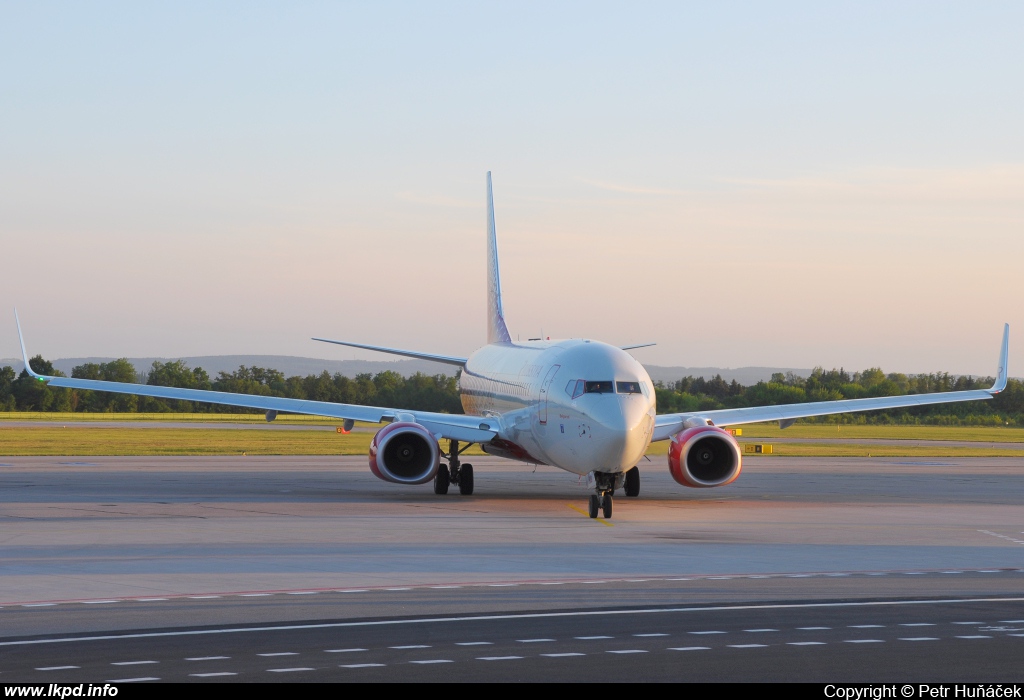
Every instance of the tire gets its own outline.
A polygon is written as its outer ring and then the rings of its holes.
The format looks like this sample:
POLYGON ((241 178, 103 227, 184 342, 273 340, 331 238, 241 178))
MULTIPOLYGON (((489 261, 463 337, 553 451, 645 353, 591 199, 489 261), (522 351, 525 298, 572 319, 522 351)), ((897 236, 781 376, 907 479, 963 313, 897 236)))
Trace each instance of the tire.
POLYGON ((460 469, 459 480, 459 489, 461 495, 472 495, 474 490, 474 479, 473 468, 471 464, 463 464, 460 469))
POLYGON ((626 472, 624 483, 624 492, 627 497, 638 497, 640 490, 640 475, 638 467, 635 467, 626 472))
POLYGON ((600 508, 600 498, 595 494, 591 494, 589 501, 589 517, 593 519, 598 517, 598 513, 600 508))
POLYGON ((438 495, 443 495, 448 493, 450 481, 450 474, 446 465, 441 465, 436 474, 433 481, 433 485, 434 493, 438 495))
POLYGON ((603 507, 602 507, 604 519, 609 519, 612 517, 613 509, 613 498, 610 492, 604 496, 603 501, 603 507))

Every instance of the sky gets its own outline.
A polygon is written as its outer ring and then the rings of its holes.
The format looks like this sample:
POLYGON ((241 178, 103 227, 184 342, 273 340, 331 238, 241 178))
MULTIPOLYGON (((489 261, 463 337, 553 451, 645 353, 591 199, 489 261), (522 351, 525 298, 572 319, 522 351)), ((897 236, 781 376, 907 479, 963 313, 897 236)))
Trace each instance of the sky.
POLYGON ((798 2, 18 3, 0 4, 0 357, 19 356, 12 310, 17 305, 31 353, 47 357, 283 354, 339 359, 384 357, 311 341, 313 335, 463 356, 485 343, 485 172, 493 171, 505 313, 513 336, 589 337, 616 344, 658 343, 633 354, 647 365, 883 368, 887 371, 994 374, 1003 322, 1011 323, 1010 374, 1024 374, 1024 4, 1008 2, 798 2))

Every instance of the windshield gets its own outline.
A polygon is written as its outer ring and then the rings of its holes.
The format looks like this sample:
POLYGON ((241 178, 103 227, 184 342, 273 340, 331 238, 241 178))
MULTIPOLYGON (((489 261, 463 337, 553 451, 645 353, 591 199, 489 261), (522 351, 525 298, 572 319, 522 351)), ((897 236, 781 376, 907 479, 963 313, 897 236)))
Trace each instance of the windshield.
POLYGON ((585 381, 585 393, 614 393, 613 383, 610 379, 606 381, 585 381))
POLYGON ((616 384, 617 393, 624 394, 637 394, 642 393, 640 382, 630 381, 618 381, 616 384))

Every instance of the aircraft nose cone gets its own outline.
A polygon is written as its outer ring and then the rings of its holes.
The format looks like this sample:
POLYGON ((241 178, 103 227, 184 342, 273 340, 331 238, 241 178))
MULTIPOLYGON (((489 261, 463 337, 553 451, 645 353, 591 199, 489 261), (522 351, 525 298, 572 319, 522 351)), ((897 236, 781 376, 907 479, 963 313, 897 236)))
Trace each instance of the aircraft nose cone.
POLYGON ((600 471, 617 471, 634 467, 641 458, 649 445, 650 431, 650 421, 647 404, 638 397, 624 396, 609 400, 594 417, 599 422, 602 443, 601 452, 604 464, 600 471))

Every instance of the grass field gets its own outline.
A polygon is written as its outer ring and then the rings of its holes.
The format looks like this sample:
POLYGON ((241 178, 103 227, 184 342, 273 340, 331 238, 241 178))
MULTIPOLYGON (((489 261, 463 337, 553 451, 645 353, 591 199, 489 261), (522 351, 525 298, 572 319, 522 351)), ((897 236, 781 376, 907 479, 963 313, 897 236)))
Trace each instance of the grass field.
POLYGON ((741 439, 806 438, 827 440, 848 439, 879 439, 1024 443, 1024 428, 1012 427, 960 426, 841 425, 797 424, 784 430, 779 429, 777 423, 734 426, 743 430, 741 439))
MULTIPOLYGON (((252 414, 209 413, 70 413, 48 412, 0 412, 0 428, 4 421, 37 421, 57 423, 101 421, 146 422, 154 421, 162 422, 231 423, 266 423, 264 413, 252 414)), ((299 424, 317 424, 332 425, 340 423, 339 419, 319 416, 281 414, 276 419, 276 423, 299 424)))
MULTIPOLYGON (((138 456, 171 455, 367 455, 373 432, 355 432, 344 434, 322 430, 235 430, 192 428, 153 428, 143 429, 112 427, 0 427, 0 456, 138 456)), ((483 454, 475 445, 464 454, 483 454)))
MULTIPOLYGON (((355 455, 367 453, 373 432, 365 431, 343 434, 321 429, 299 430, 232 430, 216 428, 138 428, 111 426, 68 426, 52 425, 4 427, 0 421, 0 456, 102 456, 205 455, 355 455)), ((823 426, 809 426, 814 434, 806 434, 795 427, 784 432, 786 437, 818 438, 821 442, 805 443, 771 442, 774 433, 759 425, 757 431, 745 427, 741 442, 764 442, 773 444, 774 455, 791 456, 933 457, 1024 457, 1024 450, 993 447, 984 443, 1022 441, 1021 436, 1009 430, 985 428, 926 428, 890 426, 853 426, 866 429, 849 436, 844 426, 839 437, 893 439, 894 443, 882 445, 862 445, 839 442, 833 428, 820 431, 823 426), (899 440, 972 441, 978 446, 900 444, 899 440)), ((665 455, 669 442, 653 444, 648 455, 665 455)), ((482 454, 475 445, 466 454, 482 454)))

